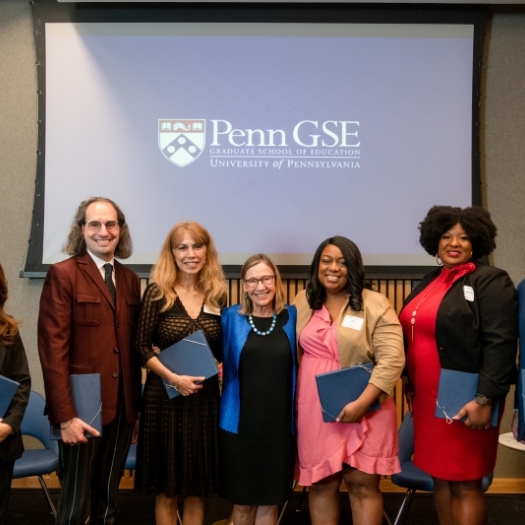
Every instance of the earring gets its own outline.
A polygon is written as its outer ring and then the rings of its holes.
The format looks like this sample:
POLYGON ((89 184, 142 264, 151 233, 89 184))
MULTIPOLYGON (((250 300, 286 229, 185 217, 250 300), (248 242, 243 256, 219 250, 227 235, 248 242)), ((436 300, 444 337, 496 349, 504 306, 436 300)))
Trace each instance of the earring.
POLYGON ((248 295, 246 292, 244 295, 245 300, 246 299, 248 299, 248 295))
POLYGON ((444 265, 443 264, 443 263, 438 254, 436 254, 435 259, 436 259, 436 263, 440 266, 444 265))

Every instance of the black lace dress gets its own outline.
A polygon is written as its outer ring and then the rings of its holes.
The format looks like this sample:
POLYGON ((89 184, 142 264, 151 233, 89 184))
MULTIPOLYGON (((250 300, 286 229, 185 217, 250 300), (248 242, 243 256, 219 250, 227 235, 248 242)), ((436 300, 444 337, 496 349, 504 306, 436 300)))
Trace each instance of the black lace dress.
MULTIPOLYGON (((167 497, 204 496, 217 493, 219 488, 218 434, 219 386, 217 377, 206 380, 203 389, 187 397, 180 395, 170 401, 160 377, 151 370, 148 375, 143 395, 135 477, 135 491, 157 494, 165 493, 167 497)), ((154 355, 151 348, 153 344, 162 350, 198 330, 204 331, 211 349, 217 359, 221 360, 221 340, 220 317, 201 310, 196 320, 190 317, 179 299, 165 312, 160 312, 163 301, 153 301, 157 288, 152 283, 145 291, 141 307, 136 343, 136 347, 143 365, 154 355)))

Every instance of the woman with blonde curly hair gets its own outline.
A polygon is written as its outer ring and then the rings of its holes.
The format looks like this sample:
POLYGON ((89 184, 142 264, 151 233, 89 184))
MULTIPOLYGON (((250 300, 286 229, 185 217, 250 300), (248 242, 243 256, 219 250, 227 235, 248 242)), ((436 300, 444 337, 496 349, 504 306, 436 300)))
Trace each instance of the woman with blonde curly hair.
POLYGON ((170 371, 158 360, 154 347, 161 350, 202 329, 216 358, 221 359, 220 309, 225 303, 226 287, 222 270, 214 244, 208 232, 199 224, 190 221, 179 223, 172 228, 165 241, 158 260, 151 274, 151 283, 144 293, 139 320, 136 347, 142 364, 150 370, 145 386, 140 426, 135 487, 137 491, 156 494, 156 524, 160 525, 176 523, 178 495, 183 499, 183 525, 202 525, 204 514, 204 497, 218 492, 218 440, 219 386, 217 377, 204 381, 204 377, 180 375, 170 371), (166 379, 182 394, 170 400, 161 379, 166 379))

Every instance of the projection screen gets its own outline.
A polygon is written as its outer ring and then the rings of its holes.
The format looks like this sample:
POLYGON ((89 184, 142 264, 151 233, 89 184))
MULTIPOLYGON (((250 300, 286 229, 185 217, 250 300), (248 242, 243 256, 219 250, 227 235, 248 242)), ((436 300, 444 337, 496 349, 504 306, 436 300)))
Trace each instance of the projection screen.
POLYGON ((254 21, 253 11, 236 21, 212 21, 192 15, 188 21, 106 20, 93 9, 88 16, 54 17, 44 23, 43 119, 44 139, 39 157, 39 194, 34 203, 39 226, 34 225, 25 272, 33 276, 66 256, 62 251, 77 204, 91 196, 102 195, 114 199, 125 212, 134 243, 134 255, 124 263, 147 274, 171 225, 184 220, 198 221, 211 232, 226 270, 233 275, 249 254, 266 252, 290 275, 306 274, 317 244, 331 235, 345 235, 358 244, 371 274, 418 274, 436 262, 418 244, 418 224, 432 204, 463 206, 479 203, 478 138, 476 134, 479 71, 474 66, 479 49, 476 20, 448 23, 439 22, 401 23, 334 21, 254 21))

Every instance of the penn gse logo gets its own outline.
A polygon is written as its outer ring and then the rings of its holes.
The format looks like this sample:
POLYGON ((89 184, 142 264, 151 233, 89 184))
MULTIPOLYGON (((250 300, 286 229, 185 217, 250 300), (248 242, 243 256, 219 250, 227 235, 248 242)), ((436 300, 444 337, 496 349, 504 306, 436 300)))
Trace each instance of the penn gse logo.
POLYGON ((200 156, 205 146, 205 119, 159 119, 158 136, 159 147, 163 155, 171 162, 175 165, 182 168, 190 164, 200 156))

